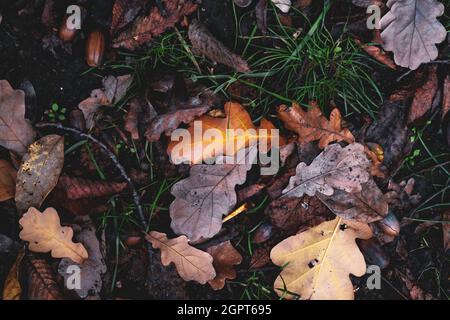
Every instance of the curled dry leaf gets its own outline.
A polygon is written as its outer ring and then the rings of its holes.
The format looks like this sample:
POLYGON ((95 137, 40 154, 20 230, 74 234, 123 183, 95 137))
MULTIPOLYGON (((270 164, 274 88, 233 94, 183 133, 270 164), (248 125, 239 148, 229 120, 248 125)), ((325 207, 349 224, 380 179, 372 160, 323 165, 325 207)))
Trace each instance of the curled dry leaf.
POLYGON ((193 46, 193 52, 200 55, 203 55, 215 62, 223 64, 239 72, 249 72, 250 69, 247 63, 244 59, 227 48, 211 34, 207 28, 197 20, 193 20, 189 27, 188 36, 193 46))
POLYGON ((354 142, 354 138, 351 132, 345 128, 343 129, 341 124, 342 118, 338 109, 336 108, 330 113, 330 120, 327 120, 323 115, 317 103, 311 101, 310 105, 312 106, 306 113, 299 105, 294 103, 290 108, 284 105, 280 106, 277 110, 279 118, 282 120, 286 128, 295 132, 298 136, 298 143, 305 144, 319 140, 319 146, 321 149, 325 148, 328 144, 334 141, 345 141, 349 143, 354 142))
POLYGON ((19 277, 21 264, 24 257, 25 251, 21 249, 14 263, 9 272, 4 284, 3 293, 3 300, 19 300, 22 293, 22 290, 19 277))
POLYGON ((61 288, 56 281, 56 274, 52 268, 45 259, 40 259, 31 254, 28 254, 24 259, 25 270, 28 277, 28 300, 62 300, 64 299, 61 288))
POLYGON ((271 250, 271 259, 274 264, 284 267, 274 284, 274 288, 278 295, 291 299, 295 298, 295 294, 299 295, 301 299, 322 300, 350 300, 354 298, 353 286, 348 274, 363 276, 366 271, 366 262, 355 241, 356 238, 365 239, 371 238, 372 232, 367 224, 346 220, 339 217, 333 220, 325 222, 313 228, 284 240, 271 250))
POLYGON ((233 266, 242 263, 242 257, 240 253, 233 247, 230 241, 227 241, 220 244, 208 248, 207 251, 213 258, 213 265, 216 272, 216 277, 208 282, 214 290, 219 290, 223 288, 227 279, 231 280, 236 278, 236 272, 233 266))
POLYGON ((436 19, 444 13, 444 5, 436 0, 389 0, 386 5, 391 9, 388 13, 384 15, 380 22, 383 31, 381 35, 384 45, 384 49, 394 53, 394 59, 397 65, 415 70, 422 64, 436 59, 438 55, 438 48, 435 46, 445 40, 447 35, 445 27, 436 19))
POLYGON ((60 219, 55 209, 49 208, 42 213, 34 208, 30 208, 23 216, 19 222, 23 229, 18 236, 23 240, 29 242, 29 251, 44 253, 51 252, 52 257, 57 258, 68 258, 77 263, 82 263, 88 258, 88 254, 83 245, 72 241, 73 231, 71 227, 62 227, 60 224, 60 219))
POLYGON ((7 80, 0 80, 0 145, 22 156, 26 152, 29 145, 34 141, 36 134, 30 122, 25 117, 25 93, 21 90, 13 90, 13 89, 7 80))
MULTIPOLYGON (((98 296, 102 288, 102 276, 106 271, 106 266, 100 249, 100 245, 96 235, 96 230, 89 218, 87 218, 81 221, 82 225, 81 231, 75 235, 74 239, 84 245, 88 254, 88 259, 81 264, 75 264, 80 268, 83 279, 80 284, 82 287, 74 289, 77 294, 80 298, 85 298, 89 296, 98 296)), ((74 265, 73 260, 65 258, 60 261, 58 268, 58 272, 64 278, 66 283, 73 274, 69 268, 74 265)))
POLYGON ((346 191, 336 189, 332 195, 328 196, 318 193, 317 196, 332 212, 341 217, 348 220, 354 220, 365 223, 371 223, 383 219, 388 213, 388 204, 383 194, 374 181, 371 178, 369 181, 363 184, 360 192, 344 192, 346 191))
POLYGON ((113 41, 113 46, 116 48, 121 47, 131 50, 135 50, 141 45, 152 40, 155 37, 161 34, 166 30, 175 26, 183 17, 192 14, 197 8, 197 4, 190 0, 163 0, 162 2, 165 8, 166 16, 162 15, 157 7, 152 8, 149 15, 136 19, 130 29, 120 33, 113 41))
POLYGON ((255 129, 250 116, 241 104, 231 102, 227 102, 224 107, 226 115, 226 118, 218 118, 208 115, 204 115, 188 127, 188 134, 182 136, 182 141, 171 141, 168 147, 167 151, 173 163, 178 164, 185 162, 197 164, 203 161, 214 160, 217 156, 222 155, 232 156, 238 151, 255 141, 256 137, 249 134, 248 129, 255 129), (210 129, 217 135, 206 139, 205 132, 210 129), (201 127, 201 134, 195 134, 196 124, 201 127), (232 131, 237 132, 242 129, 244 134, 232 134, 232 131), (231 130, 228 134, 227 129, 231 130), (230 149, 232 151, 227 153, 230 149))
POLYGON ((438 79, 437 70, 437 66, 429 66, 428 69, 428 74, 423 85, 416 89, 412 103, 410 107, 407 119, 407 123, 410 124, 419 119, 423 117, 431 108, 433 104, 433 101, 438 90, 439 83, 438 79))
POLYGON ((4 160, 0 160, 0 202, 8 200, 14 198, 17 172, 11 165, 8 161, 4 160))
POLYGON ((303 162, 298 165, 296 169, 296 175, 290 178, 289 184, 283 191, 283 197, 300 197, 306 194, 310 196, 314 196, 318 192, 328 196, 333 195, 335 189, 342 190, 348 192, 360 192, 362 188, 361 185, 369 180, 370 177, 369 172, 370 162, 366 157, 364 153, 364 147, 360 144, 354 143, 343 148, 338 144, 330 145, 308 166, 303 162))
POLYGON ((167 238, 166 234, 153 231, 146 235, 146 240, 152 244, 153 248, 161 250, 161 260, 164 267, 174 262, 178 273, 185 281, 195 281, 201 284, 204 284, 217 276, 213 266, 213 257, 207 253, 193 247, 188 244, 188 239, 184 236, 172 239, 167 238))
POLYGON ((172 219, 171 228, 178 234, 183 234, 187 236, 190 241, 196 241, 202 238, 211 238, 220 231, 222 224, 222 217, 231 211, 236 204, 237 198, 234 186, 242 184, 246 181, 247 172, 251 167, 255 160, 257 155, 257 147, 255 145, 238 153, 236 158, 226 157, 219 156, 215 165, 196 165, 191 168, 189 177, 176 183, 172 188, 171 192, 175 199, 170 206, 170 215, 172 219), (232 164, 216 164, 218 163, 234 163, 232 164))
POLYGON ((18 211, 22 213, 26 211, 31 207, 40 208, 43 202, 56 185, 64 164, 64 137, 56 135, 48 135, 30 145, 28 152, 24 156, 17 175, 16 190, 15 199, 18 211))

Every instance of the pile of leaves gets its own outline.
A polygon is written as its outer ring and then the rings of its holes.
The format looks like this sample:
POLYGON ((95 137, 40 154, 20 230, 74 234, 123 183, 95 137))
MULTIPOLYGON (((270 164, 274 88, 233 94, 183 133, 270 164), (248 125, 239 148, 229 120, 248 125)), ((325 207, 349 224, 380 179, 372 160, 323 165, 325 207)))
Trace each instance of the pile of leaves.
MULTIPOLYGON (((145 90, 135 90, 141 80, 137 74, 104 75, 102 85, 71 110, 69 119, 47 121, 42 117, 32 122, 28 116, 30 101, 23 90, 13 88, 8 80, 0 80, 0 145, 3 149, 0 164, 0 200, 13 219, 9 232, 0 229, 0 254, 11 261, 3 286, 3 299, 24 299, 185 298, 192 297, 191 285, 207 297, 218 297, 248 275, 262 272, 272 287, 267 296, 288 299, 354 299, 356 289, 365 287, 364 278, 368 265, 376 265, 387 271, 386 278, 400 282, 402 294, 413 299, 432 299, 437 297, 419 287, 410 266, 389 269, 390 259, 395 256, 407 260, 404 229, 417 217, 413 215, 421 197, 414 189, 414 178, 398 181, 398 174, 405 165, 413 147, 416 127, 428 119, 439 122, 449 146, 450 75, 445 61, 438 61, 439 46, 446 38, 447 30, 437 18, 444 14, 444 5, 436 0, 419 1, 411 0, 366 1, 352 0, 355 6, 381 5, 384 13, 380 23, 382 32, 374 31, 370 40, 359 34, 350 34, 360 47, 392 72, 403 69, 410 82, 389 92, 375 119, 342 115, 343 107, 331 102, 325 107, 312 100, 273 105, 270 112, 257 116, 251 106, 236 95, 232 99, 176 72, 155 69, 156 76, 145 79, 145 90), (246 134, 236 139, 228 137, 228 129, 237 130, 280 129, 279 145, 267 148, 246 134), (276 153, 280 159, 280 167, 268 176, 260 173, 267 166, 258 155, 276 153), (174 141, 170 139, 179 127, 185 129, 195 138, 174 141), (222 137, 218 140, 202 140, 205 129, 215 129, 222 137), (195 122, 203 124, 201 135, 195 135, 195 122), (81 276, 77 286, 73 276, 79 271, 81 276), (196 152, 198 148, 215 152, 196 152)), ((153 41, 166 32, 176 32, 197 68, 204 68, 194 57, 202 57, 237 75, 257 72, 247 60, 217 38, 195 14, 202 4, 189 0, 167 0, 154 7, 141 0, 115 0, 109 24, 110 52, 121 49, 136 52, 152 45, 153 41), (185 40, 178 28, 187 28, 185 40)), ((293 10, 302 10, 308 15, 312 1, 273 1, 275 17, 287 19, 293 10)), ((270 2, 261 0, 255 6, 255 24, 263 36, 267 32, 270 2)), ((448 212, 440 210, 435 223, 422 225, 423 230, 442 226, 443 252, 449 249, 448 212)), ((242 82, 235 91, 246 94, 252 89, 251 82, 242 82)), ((52 11, 53 1, 46 1, 44 10, 52 11)), ((447 202, 443 191, 441 208, 447 202)))

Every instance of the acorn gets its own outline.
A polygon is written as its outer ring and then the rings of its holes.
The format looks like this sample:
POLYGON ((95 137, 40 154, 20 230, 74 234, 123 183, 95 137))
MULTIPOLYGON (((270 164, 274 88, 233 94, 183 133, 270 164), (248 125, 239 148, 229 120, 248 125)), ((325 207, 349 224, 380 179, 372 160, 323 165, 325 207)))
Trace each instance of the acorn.
POLYGON ((86 47, 86 60, 87 64, 91 67, 96 67, 102 64, 105 48, 105 36, 101 31, 97 30, 90 33, 87 40, 86 47))
POLYGON ((69 28, 67 22, 68 16, 66 16, 63 21, 59 29, 58 34, 59 38, 65 43, 68 43, 73 41, 78 33, 79 30, 69 28))

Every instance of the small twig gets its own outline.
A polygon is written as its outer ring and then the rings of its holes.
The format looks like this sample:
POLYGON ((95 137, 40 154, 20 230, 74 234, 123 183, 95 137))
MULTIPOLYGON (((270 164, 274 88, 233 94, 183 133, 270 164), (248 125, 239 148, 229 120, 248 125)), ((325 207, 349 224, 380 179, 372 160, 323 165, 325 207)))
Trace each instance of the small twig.
MULTIPOLYGON (((99 146, 103 152, 107 155, 114 164, 119 171, 123 179, 127 182, 130 187, 132 191, 133 197, 133 201, 136 207, 138 215, 144 231, 148 230, 148 224, 145 218, 142 206, 140 201, 140 197, 138 192, 131 179, 126 172, 125 169, 121 164, 114 153, 102 142, 96 138, 89 134, 83 132, 77 129, 70 127, 66 127, 59 123, 39 123, 35 125, 38 128, 53 128, 67 132, 75 135, 84 139, 86 139, 99 146)), ((150 265, 152 265, 152 261, 153 253, 151 246, 146 242, 147 251, 148 251, 150 265)))

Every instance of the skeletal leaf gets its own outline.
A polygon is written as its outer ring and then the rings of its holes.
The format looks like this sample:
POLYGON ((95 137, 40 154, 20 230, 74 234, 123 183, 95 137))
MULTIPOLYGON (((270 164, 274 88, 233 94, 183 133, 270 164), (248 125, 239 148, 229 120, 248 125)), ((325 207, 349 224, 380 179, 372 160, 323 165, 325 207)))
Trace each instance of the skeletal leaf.
POLYGON ((343 129, 341 124, 342 118, 338 108, 332 110, 329 121, 323 115, 319 107, 314 101, 309 104, 313 107, 305 112, 298 104, 294 104, 290 107, 283 105, 277 108, 279 118, 282 120, 286 128, 297 133, 299 143, 304 144, 319 140, 319 147, 323 149, 330 143, 334 141, 345 141, 349 143, 354 142, 354 138, 350 131, 345 128, 343 129))
POLYGON ((309 166, 302 162, 296 167, 296 175, 290 178, 289 184, 283 191, 283 197, 300 197, 306 194, 313 197, 317 192, 331 196, 336 188, 348 192, 361 192, 361 184, 368 181, 370 176, 369 172, 370 162, 364 154, 364 147, 360 144, 354 143, 343 148, 338 144, 330 145, 320 154, 313 161, 309 166))
POLYGON ((178 273, 185 281, 195 281, 201 284, 205 284, 206 282, 215 278, 217 276, 213 266, 213 257, 209 254, 193 247, 188 244, 188 240, 184 235, 173 239, 168 239, 166 234, 152 231, 145 238, 152 244, 153 248, 161 250, 161 261, 164 266, 174 263, 178 273))
POLYGON ((42 213, 34 208, 30 208, 22 217, 19 222, 23 229, 18 236, 23 240, 29 242, 29 251, 44 253, 51 252, 52 257, 57 258, 68 258, 77 263, 81 263, 88 258, 88 254, 83 245, 72 241, 73 231, 71 227, 62 227, 60 224, 60 219, 55 209, 49 208, 42 213))
POLYGON ((48 135, 30 145, 28 152, 24 156, 20 167, 17 176, 15 199, 18 210, 21 214, 31 207, 40 208, 44 200, 57 184, 64 162, 64 137, 56 135, 48 135))
POLYGON ((334 220, 325 222, 304 232, 287 238, 273 248, 270 255, 273 263, 284 267, 274 284, 274 289, 279 296, 292 299, 299 295, 301 299, 322 300, 350 300, 354 298, 353 286, 348 274, 363 276, 366 271, 366 262, 355 241, 356 238, 369 239, 372 235, 370 227, 366 224, 354 221, 348 221, 336 216, 334 220))
POLYGON ((62 300, 64 299, 61 288, 56 281, 56 275, 53 269, 45 259, 38 258, 31 254, 27 254, 23 261, 28 279, 28 286, 27 291, 29 300, 62 300))
POLYGON ((388 13, 384 15, 380 22, 383 31, 381 35, 384 45, 384 49, 393 52, 395 63, 401 66, 415 70, 422 64, 436 59, 438 55, 438 48, 435 46, 445 40, 447 34, 445 27, 436 19, 444 13, 444 5, 436 0, 389 0, 386 5, 391 9, 388 13))
POLYGON ((26 152, 29 145, 34 141, 36 134, 30 122, 25 117, 25 93, 21 90, 14 90, 6 80, 0 80, 0 145, 22 156, 26 152))
POLYGON ((207 252, 213 257, 213 265, 215 269, 217 274, 215 278, 209 281, 210 286, 215 290, 219 290, 223 288, 227 279, 236 279, 236 271, 233 266, 238 265, 242 262, 242 257, 240 253, 234 248, 229 240, 218 245, 207 248, 207 252))
POLYGON ((363 184, 360 192, 347 192, 336 189, 332 195, 328 196, 318 193, 317 196, 332 212, 341 217, 348 220, 354 220, 365 223, 369 223, 383 219, 388 214, 388 204, 383 194, 374 181, 371 178, 369 181, 363 184))
POLYGON ((215 62, 220 63, 232 68, 238 72, 248 72, 250 69, 246 61, 241 57, 230 50, 226 47, 212 35, 206 27, 197 20, 193 20, 189 26, 188 35, 189 39, 192 43, 194 52, 200 54, 204 55, 215 62))
POLYGON ((238 153, 236 158, 228 157, 218 157, 215 165, 196 165, 191 168, 189 177, 176 183, 172 188, 171 192, 175 199, 170 206, 170 215, 172 219, 171 227, 174 232, 186 235, 190 241, 196 241, 202 238, 211 238, 220 231, 222 224, 222 217, 230 212, 236 204, 237 198, 234 186, 242 184, 246 181, 247 172, 251 167, 257 155, 257 150, 256 145, 238 153))
POLYGON ((15 169, 11 165, 8 161, 0 160, 0 202, 8 200, 14 197, 15 193, 16 177, 17 174, 15 169))
POLYGON ((22 262, 25 253, 23 249, 21 249, 14 263, 9 272, 4 284, 3 293, 3 300, 20 300, 20 295, 21 297, 22 290, 19 278, 20 269, 22 262))
MULTIPOLYGON (((74 290, 80 298, 85 298, 89 296, 98 296, 102 288, 102 276, 106 271, 106 266, 101 251, 99 242, 96 235, 96 229, 88 217, 80 220, 82 228, 80 232, 75 235, 74 239, 85 246, 89 256, 88 259, 81 264, 76 264, 80 268, 81 274, 83 280, 80 283, 80 288, 75 288, 74 290)), ((66 282, 73 274, 68 267, 74 266, 74 262, 70 259, 64 257, 59 264, 58 269, 59 274, 63 276, 66 282)))

